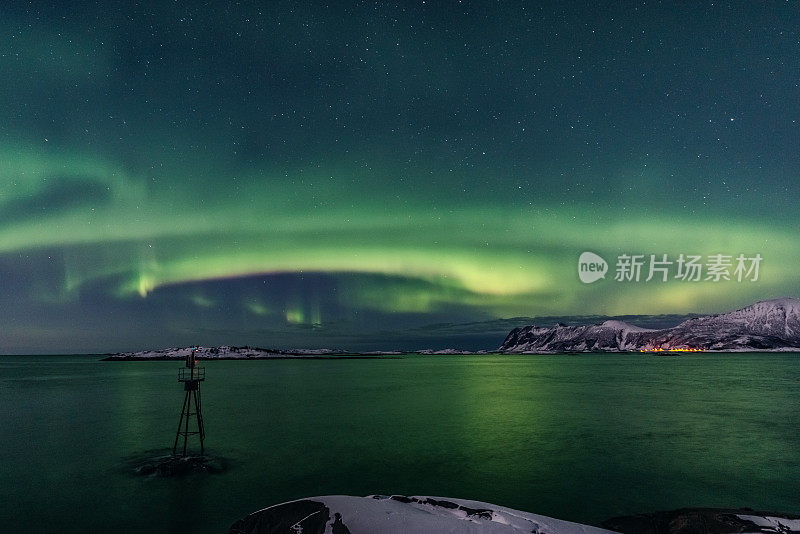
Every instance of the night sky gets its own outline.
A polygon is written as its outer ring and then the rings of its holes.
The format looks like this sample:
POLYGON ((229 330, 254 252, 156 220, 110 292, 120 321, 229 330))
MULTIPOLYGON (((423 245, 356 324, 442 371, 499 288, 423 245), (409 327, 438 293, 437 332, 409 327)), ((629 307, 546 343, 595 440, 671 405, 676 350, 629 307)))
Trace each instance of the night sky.
POLYGON ((493 348, 506 331, 535 317, 645 315, 721 312, 765 298, 800 295, 798 223, 800 179, 800 4, 789 2, 353 2, 189 3, 191 2, 4 2, 0 9, 0 353, 99 352, 194 344, 365 349, 493 348), (667 280, 614 280, 615 263, 621 254, 676 258, 680 255, 762 256, 758 280, 681 280, 671 271, 667 280), (610 264, 606 278, 587 285, 578 280, 578 256, 594 251, 610 264))

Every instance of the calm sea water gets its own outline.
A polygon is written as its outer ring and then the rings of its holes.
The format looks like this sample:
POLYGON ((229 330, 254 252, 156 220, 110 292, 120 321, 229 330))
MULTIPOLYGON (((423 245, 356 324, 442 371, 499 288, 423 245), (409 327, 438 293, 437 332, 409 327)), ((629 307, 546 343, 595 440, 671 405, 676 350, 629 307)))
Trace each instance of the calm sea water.
POLYGON ((232 459, 233 467, 222 474, 163 479, 132 476, 126 468, 129 458, 171 447, 184 393, 175 378, 180 362, 101 362, 86 356, 38 357, 0 357, 0 519, 5 532, 224 532, 235 519, 269 505, 306 496, 329 494, 425 494, 476 499, 561 518, 595 524, 611 516, 687 506, 745 506, 800 514, 800 354, 704 354, 669 357, 646 355, 405 357, 401 359, 234 361, 207 362, 203 398, 209 452, 232 459))

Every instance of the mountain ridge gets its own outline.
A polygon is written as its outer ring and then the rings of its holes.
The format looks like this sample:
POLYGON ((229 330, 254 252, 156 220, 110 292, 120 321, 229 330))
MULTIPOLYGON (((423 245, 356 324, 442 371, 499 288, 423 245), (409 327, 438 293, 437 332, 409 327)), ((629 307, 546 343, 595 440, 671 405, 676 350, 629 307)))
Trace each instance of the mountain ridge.
POLYGON ((539 327, 532 325, 515 328, 507 336, 498 350, 502 353, 606 352, 654 351, 663 350, 756 351, 781 351, 800 350, 800 298, 783 297, 757 302, 730 312, 689 318, 672 328, 652 329, 640 328, 621 321, 608 321, 590 325, 539 327))

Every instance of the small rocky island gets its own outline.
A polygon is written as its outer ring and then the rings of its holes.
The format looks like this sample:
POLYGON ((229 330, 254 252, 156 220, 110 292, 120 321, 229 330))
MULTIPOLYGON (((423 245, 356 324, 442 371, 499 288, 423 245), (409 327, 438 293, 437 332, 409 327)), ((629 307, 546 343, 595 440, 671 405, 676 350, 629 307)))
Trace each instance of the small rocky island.
POLYGON ((340 349, 268 349, 256 347, 223 345, 215 347, 179 347, 108 354, 102 361, 168 360, 184 360, 194 349, 196 358, 200 360, 297 359, 348 359, 394 357, 408 354, 431 355, 452 355, 483 354, 487 351, 470 351, 451 349, 428 349, 412 352, 386 351, 353 352, 340 349))
POLYGON ((800 351, 800 299, 782 298, 759 302, 728 313, 691 318, 672 328, 650 329, 636 327, 621 321, 606 321, 598 324, 571 326, 560 324, 551 327, 527 326, 516 328, 510 332, 499 349, 501 353, 621 352, 636 351, 700 350, 715 351, 800 351))
POLYGON ((184 360, 194 349, 196 358, 204 360, 235 360, 258 359, 303 358, 313 357, 324 358, 337 358, 358 357, 358 355, 343 350, 329 349, 292 349, 288 350, 270 349, 256 347, 221 345, 223 346, 211 347, 200 346, 194 347, 174 347, 170 348, 116 353, 107 355, 103 361, 158 360, 184 360))

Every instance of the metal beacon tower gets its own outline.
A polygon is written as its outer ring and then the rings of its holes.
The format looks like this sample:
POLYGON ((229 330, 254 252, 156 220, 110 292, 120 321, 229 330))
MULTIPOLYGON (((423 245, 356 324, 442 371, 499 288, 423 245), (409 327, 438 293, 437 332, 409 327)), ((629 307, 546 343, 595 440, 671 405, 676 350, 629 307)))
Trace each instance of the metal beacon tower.
POLYGON ((185 397, 173 448, 173 456, 177 456, 177 451, 180 438, 183 436, 183 443, 182 456, 186 458, 188 437, 192 435, 198 435, 200 442, 200 455, 204 456, 204 428, 201 408, 202 404, 201 399, 200 382, 205 380, 205 367, 197 367, 197 361, 195 357, 196 348, 192 348, 191 353, 187 355, 185 367, 179 369, 178 381, 184 383, 185 397), (196 416, 196 424, 192 425, 194 430, 190 430, 190 420, 192 415, 196 416), (192 411, 192 403, 194 403, 194 411, 192 411))

